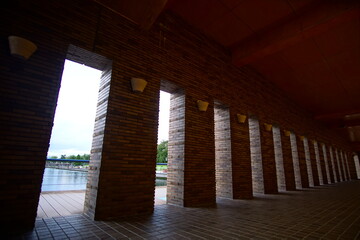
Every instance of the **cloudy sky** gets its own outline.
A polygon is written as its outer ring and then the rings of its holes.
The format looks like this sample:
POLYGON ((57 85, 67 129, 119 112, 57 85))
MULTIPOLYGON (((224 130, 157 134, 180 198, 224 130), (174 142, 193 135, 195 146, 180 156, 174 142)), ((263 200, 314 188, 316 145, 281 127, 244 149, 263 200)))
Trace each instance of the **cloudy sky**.
MULTIPOLYGON (((90 153, 95 116, 98 91, 101 72, 97 70, 66 60, 65 64, 58 101, 48 154, 48 156, 59 156, 63 154, 69 155, 86 154, 90 153)), ((159 129, 158 136, 158 142, 168 139, 168 130, 170 94, 161 92, 160 97, 159 129)))

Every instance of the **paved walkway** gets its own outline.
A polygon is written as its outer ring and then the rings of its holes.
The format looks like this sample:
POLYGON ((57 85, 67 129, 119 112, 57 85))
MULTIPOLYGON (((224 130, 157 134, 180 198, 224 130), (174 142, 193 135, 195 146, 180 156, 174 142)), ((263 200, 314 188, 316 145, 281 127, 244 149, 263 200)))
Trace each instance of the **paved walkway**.
POLYGON ((41 219, 37 220, 35 229, 22 237, 26 239, 139 239, 360 239, 360 181, 352 181, 313 188, 300 191, 286 192, 274 195, 258 195, 252 200, 240 200, 218 199, 216 208, 186 208, 167 205, 156 205, 153 216, 129 218, 117 221, 93 221, 82 215, 41 219))
MULTIPOLYGON (((83 212, 85 197, 85 191, 58 191, 56 192, 45 192, 41 193, 37 213, 37 218, 47 218, 52 217, 67 216, 76 214, 80 214, 83 212)), ((166 186, 162 187, 156 187, 155 192, 155 205, 166 204, 166 186)))

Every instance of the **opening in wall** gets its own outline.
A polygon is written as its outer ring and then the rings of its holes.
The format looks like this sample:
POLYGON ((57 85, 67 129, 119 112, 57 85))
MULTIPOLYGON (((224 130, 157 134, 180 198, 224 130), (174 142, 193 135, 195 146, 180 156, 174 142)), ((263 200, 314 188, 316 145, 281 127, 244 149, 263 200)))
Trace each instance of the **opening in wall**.
POLYGON ((42 192, 39 198, 38 217, 43 218, 69 215, 82 213, 84 208, 85 192, 88 184, 92 182, 92 178, 97 177, 89 170, 94 161, 100 162, 99 156, 97 156, 96 145, 102 145, 95 136, 99 128, 100 115, 104 112, 104 97, 107 98, 104 89, 104 84, 109 85, 111 77, 111 62, 106 58, 71 45, 68 50, 67 59, 65 62, 52 133, 46 166, 43 179, 42 192))

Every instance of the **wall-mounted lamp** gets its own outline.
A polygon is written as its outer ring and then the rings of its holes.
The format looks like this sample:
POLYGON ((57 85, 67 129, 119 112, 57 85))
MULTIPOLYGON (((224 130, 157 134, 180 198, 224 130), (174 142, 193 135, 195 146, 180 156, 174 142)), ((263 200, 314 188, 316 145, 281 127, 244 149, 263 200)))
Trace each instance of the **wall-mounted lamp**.
POLYGON ((237 119, 239 123, 245 123, 247 116, 246 115, 238 114, 237 115, 237 119))
POLYGON ((284 135, 288 137, 290 136, 290 131, 286 130, 284 130, 284 135))
POLYGON ((272 129, 272 125, 270 124, 264 123, 265 130, 267 131, 271 131, 272 129))
POLYGON ((207 111, 207 110, 209 103, 201 100, 199 100, 198 99, 197 104, 199 111, 203 111, 203 112, 207 111))
POLYGON ((300 140, 303 141, 305 137, 303 136, 299 136, 300 140))
POLYGON ((147 81, 143 79, 139 78, 131 78, 131 82, 132 90, 135 92, 139 92, 139 93, 143 92, 147 84, 147 81))
POLYGON ((9 46, 11 55, 12 55, 19 58, 27 60, 32 54, 36 51, 37 47, 34 43, 26 39, 16 36, 9 36, 8 38, 9 42, 9 46))

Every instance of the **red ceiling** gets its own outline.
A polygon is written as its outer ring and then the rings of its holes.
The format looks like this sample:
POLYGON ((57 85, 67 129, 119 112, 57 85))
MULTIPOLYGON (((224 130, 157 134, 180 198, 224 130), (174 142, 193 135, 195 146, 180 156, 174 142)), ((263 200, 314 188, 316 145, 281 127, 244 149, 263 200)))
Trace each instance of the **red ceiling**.
POLYGON ((164 7, 178 15, 190 24, 231 51, 233 64, 240 67, 246 65, 250 65, 258 71, 268 80, 274 83, 296 102, 314 114, 315 119, 323 121, 335 130, 347 133, 351 141, 356 142, 360 149, 360 71, 360 0, 354 0, 121 0, 93 0, 129 18, 144 28, 149 28, 164 7), (348 117, 356 119, 349 121, 348 117), (344 126, 349 127, 341 130, 344 126))
MULTIPOLYGON (((283 90, 296 102, 314 114, 315 118, 329 124, 329 126, 338 128, 346 125, 345 116, 351 115, 360 119, 360 115, 354 115, 360 112, 360 13, 359 2, 348 0, 195 0, 173 0, 167 5, 171 10, 205 34, 231 50, 234 64, 240 67, 249 64, 261 73, 265 78, 274 83, 283 90), (335 119, 337 124, 333 125, 335 119)), ((351 141, 360 141, 360 132, 351 141)), ((358 129, 357 127, 352 125, 352 129, 358 129)))

